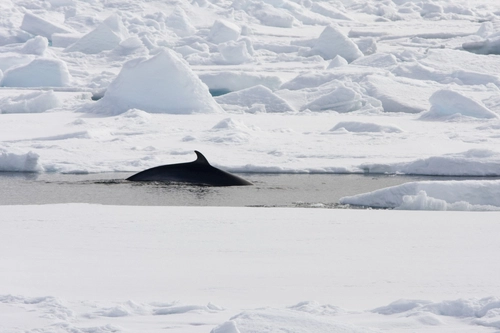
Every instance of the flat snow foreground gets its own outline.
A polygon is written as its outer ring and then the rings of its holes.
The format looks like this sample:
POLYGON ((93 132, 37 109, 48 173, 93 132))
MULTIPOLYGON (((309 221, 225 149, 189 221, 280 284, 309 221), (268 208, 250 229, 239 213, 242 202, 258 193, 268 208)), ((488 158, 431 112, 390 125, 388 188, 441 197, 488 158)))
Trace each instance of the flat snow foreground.
POLYGON ((58 204, 31 206, 2 206, 0 217, 0 332, 204 332, 208 333, 323 332, 493 332, 500 327, 500 266, 499 254, 500 212, 444 212, 377 210, 348 210, 230 207, 142 207, 81 204, 58 204))

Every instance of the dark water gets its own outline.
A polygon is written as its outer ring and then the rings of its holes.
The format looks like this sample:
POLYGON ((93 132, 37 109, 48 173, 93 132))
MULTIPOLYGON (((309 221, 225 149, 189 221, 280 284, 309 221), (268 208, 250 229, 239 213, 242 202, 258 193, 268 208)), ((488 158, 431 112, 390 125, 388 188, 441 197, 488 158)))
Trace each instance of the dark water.
POLYGON ((124 180, 132 173, 86 174, 88 175, 60 174, 0 173, 0 205, 16 205, 62 203, 94 203, 114 205, 188 206, 254 206, 277 207, 311 207, 344 208, 337 203, 341 197, 363 193, 407 182, 443 178, 418 176, 362 175, 356 174, 343 175, 335 174, 240 174, 240 176, 252 182, 255 186, 219 187, 207 187, 187 185, 171 185, 151 182, 131 182, 124 180))

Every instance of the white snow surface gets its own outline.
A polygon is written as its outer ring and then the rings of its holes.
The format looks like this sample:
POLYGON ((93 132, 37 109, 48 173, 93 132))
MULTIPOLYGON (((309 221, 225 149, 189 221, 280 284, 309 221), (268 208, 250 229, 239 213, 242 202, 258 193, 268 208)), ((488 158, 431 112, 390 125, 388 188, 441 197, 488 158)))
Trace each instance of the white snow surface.
POLYGON ((230 333, 265 332, 493 332, 500 330, 498 244, 500 153, 500 2, 488 0, 381 0, 244 0, 144 1, 0 0, 0 171, 68 173, 133 172, 163 164, 190 161, 194 149, 203 152, 216 166, 234 172, 403 174, 476 178, 459 181, 438 180, 414 182, 342 199, 341 203, 394 210, 357 210, 160 207, 111 207, 91 205, 0 206, 0 328, 2 332, 198 332, 230 333))
POLYGON ((229 207, 134 207, 78 204, 3 206, 0 220, 2 231, 0 235, 0 332, 164 332, 167 328, 181 333, 334 332, 495 332, 498 328, 500 306, 497 255, 500 248, 498 214, 493 212, 415 212, 379 210, 344 210, 229 207))

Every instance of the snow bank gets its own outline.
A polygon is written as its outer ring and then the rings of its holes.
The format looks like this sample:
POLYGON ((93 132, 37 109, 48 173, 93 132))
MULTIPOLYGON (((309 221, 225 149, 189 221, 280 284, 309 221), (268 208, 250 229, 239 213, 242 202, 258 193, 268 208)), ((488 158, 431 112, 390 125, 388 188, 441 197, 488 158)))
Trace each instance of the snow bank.
POLYGON ((25 154, 20 154, 12 153, 5 151, 0 148, 0 172, 39 172, 44 170, 39 163, 39 155, 33 152, 29 152, 25 154))
POLYGON ((332 128, 331 127, 330 131, 344 131, 358 133, 400 133, 404 131, 397 126, 393 125, 384 125, 373 123, 368 123, 352 121, 347 122, 340 122, 332 128))
POLYGON ((289 112, 294 110, 284 99, 274 94, 269 88, 260 85, 253 87, 249 88, 226 94, 215 98, 216 101, 220 104, 236 105, 248 108, 252 108, 255 104, 260 104, 266 112, 289 112))
POLYGON ((205 112, 214 112, 221 111, 220 106, 214 101, 207 88, 188 66, 174 51, 164 49, 151 58, 138 58, 131 60, 124 64, 119 74, 109 86, 103 98, 91 105, 83 107, 80 111, 100 113, 111 115, 122 113, 130 109, 136 108, 151 113, 176 113, 180 114, 205 112))
POLYGON ((434 315, 459 318, 463 320, 468 317, 470 325, 476 325, 496 328, 500 328, 500 299, 496 297, 488 297, 480 299, 476 298, 467 299, 447 300, 440 302, 434 302, 423 300, 410 300, 402 299, 394 302, 386 306, 374 309, 372 312, 386 315, 399 314, 400 316, 409 317, 427 315, 434 315))
POLYGON ((312 55, 319 55, 326 60, 334 59, 336 55, 340 55, 349 62, 351 62, 363 56, 357 45, 348 37, 344 34, 335 26, 330 25, 325 28, 316 41, 315 41, 310 53, 312 55))
POLYGON ((33 60, 29 64, 12 68, 6 71, 3 78, 0 82, 0 86, 13 87, 60 87, 69 86, 71 78, 67 66, 65 62, 61 60, 55 59, 38 58, 33 60))
POLYGON ((472 149, 461 153, 451 154, 418 159, 410 162, 379 164, 366 163, 361 165, 360 169, 367 173, 401 174, 420 175, 453 176, 500 176, 500 153, 486 149, 472 149))
POLYGON ((23 18, 21 29, 34 35, 37 36, 37 35, 45 37, 50 40, 53 33, 72 33, 71 29, 68 28, 53 22, 50 22, 40 17, 30 13, 26 13, 23 18))
POLYGON ((61 106, 61 101, 51 89, 50 91, 35 92, 27 94, 23 94, 16 96, 8 96, 0 99, 0 113, 37 113, 44 112, 47 110, 61 106))
POLYGON ((465 96, 461 93, 451 90, 441 89, 433 94, 430 98, 431 107, 429 111, 423 114, 420 119, 427 120, 443 120, 453 118, 461 115, 462 116, 477 118, 499 118, 499 115, 486 108, 482 103, 478 102, 471 98, 465 96))
POLYGON ((285 309, 264 308, 262 309, 245 311, 233 317, 228 321, 214 328, 210 333, 239 333, 274 332, 310 333, 312 330, 316 333, 348 332, 351 333, 367 333, 375 331, 368 328, 342 323, 332 320, 327 316, 315 315, 294 310, 293 308, 285 309))
POLYGON ((392 208, 422 210, 500 210, 500 180, 465 180, 463 181, 432 181, 412 182, 367 193, 341 198, 339 203, 346 204, 382 208, 392 208))
POLYGON ((88 54, 96 54, 107 50, 111 50, 118 46, 122 41, 129 37, 128 31, 123 25, 121 17, 116 14, 113 14, 107 18, 98 26, 93 30, 82 37, 73 44, 67 47, 64 51, 67 52, 80 52, 88 54))

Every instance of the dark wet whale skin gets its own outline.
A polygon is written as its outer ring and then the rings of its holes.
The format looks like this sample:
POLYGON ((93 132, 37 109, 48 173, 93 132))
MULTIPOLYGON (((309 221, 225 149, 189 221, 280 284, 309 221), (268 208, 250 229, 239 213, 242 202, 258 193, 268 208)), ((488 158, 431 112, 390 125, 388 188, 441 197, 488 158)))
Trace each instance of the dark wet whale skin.
POLYGON ((166 165, 151 168, 130 176, 127 180, 132 181, 149 181, 172 182, 186 183, 209 186, 234 186, 253 185, 253 184, 239 177, 214 167, 210 165, 207 159, 200 152, 196 151, 197 159, 192 162, 166 165))

